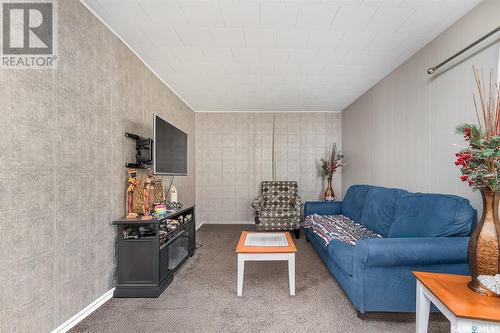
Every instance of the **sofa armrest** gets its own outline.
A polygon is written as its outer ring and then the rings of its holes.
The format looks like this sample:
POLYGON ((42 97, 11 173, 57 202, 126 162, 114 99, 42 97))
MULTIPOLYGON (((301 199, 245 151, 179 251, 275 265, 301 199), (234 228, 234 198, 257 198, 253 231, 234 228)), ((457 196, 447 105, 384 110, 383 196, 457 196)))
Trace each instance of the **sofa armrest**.
POLYGON ((469 237, 439 237, 437 238, 389 238, 367 239, 358 241, 354 250, 354 267, 362 270, 367 267, 417 266, 441 264, 467 263, 467 250, 469 237))
POLYGON ((313 201, 315 202, 307 201, 304 206, 304 216, 306 217, 310 215, 316 214, 321 215, 337 215, 341 214, 342 208, 342 201, 332 202, 327 202, 313 201))

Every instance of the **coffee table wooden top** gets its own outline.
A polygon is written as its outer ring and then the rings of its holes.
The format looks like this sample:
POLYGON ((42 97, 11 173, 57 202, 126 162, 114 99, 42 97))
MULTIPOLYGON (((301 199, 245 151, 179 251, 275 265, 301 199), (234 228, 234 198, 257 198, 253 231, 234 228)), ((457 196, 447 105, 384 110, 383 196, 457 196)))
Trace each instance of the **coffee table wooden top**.
POLYGON ((270 247, 262 246, 245 246, 245 242, 247 235, 251 233, 253 234, 259 232, 254 232, 242 231, 236 250, 237 253, 288 253, 297 252, 295 245, 291 236, 289 232, 282 232, 285 236, 288 242, 288 246, 274 246, 270 247))
POLYGON ((475 292, 468 288, 467 284, 471 280, 470 276, 422 272, 413 272, 419 281, 428 289, 457 317, 500 322, 500 298, 484 296, 475 292))

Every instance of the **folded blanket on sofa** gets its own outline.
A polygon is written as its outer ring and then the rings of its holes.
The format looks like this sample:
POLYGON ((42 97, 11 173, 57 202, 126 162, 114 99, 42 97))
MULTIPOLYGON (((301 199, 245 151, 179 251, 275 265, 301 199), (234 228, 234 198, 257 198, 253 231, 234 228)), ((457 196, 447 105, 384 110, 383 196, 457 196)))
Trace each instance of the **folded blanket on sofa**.
POLYGON ((304 222, 304 228, 311 228, 313 232, 323 239, 328 246, 332 239, 336 239, 354 247, 358 240, 369 238, 381 238, 382 236, 357 223, 345 216, 341 215, 324 215, 312 214, 314 215, 307 216, 304 222))

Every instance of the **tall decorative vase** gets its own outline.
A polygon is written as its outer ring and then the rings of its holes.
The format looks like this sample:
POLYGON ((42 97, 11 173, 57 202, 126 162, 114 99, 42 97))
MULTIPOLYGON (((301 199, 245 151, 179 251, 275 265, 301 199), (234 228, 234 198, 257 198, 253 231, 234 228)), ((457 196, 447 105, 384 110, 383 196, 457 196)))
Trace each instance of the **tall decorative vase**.
POLYGON ((334 201, 335 199, 335 195, 332 186, 332 177, 328 177, 327 179, 328 183, 327 188, 324 194, 324 200, 327 201, 334 201))
POLYGON ((470 239, 468 249, 468 262, 472 280, 469 284, 469 287, 476 292, 490 296, 500 296, 487 288, 478 280, 478 276, 484 275, 489 276, 493 276, 500 273, 500 258, 499 254, 500 226, 499 213, 500 191, 496 191, 498 192, 482 190, 483 206, 483 211, 481 219, 470 239))

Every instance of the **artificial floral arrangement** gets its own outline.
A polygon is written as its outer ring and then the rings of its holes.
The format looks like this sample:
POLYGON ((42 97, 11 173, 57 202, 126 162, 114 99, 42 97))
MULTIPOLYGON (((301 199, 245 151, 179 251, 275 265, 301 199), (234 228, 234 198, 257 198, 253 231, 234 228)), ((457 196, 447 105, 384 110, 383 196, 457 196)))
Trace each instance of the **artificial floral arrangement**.
POLYGON ((460 179, 465 182, 474 190, 481 190, 500 191, 500 185, 500 90, 498 85, 494 88, 492 74, 490 73, 489 95, 486 96, 481 72, 474 67, 474 75, 478 90, 479 96, 479 102, 482 113, 481 118, 478 109, 478 104, 474 95, 474 101, 478 124, 465 123, 458 126, 456 130, 457 134, 461 134, 469 144, 458 153, 456 155, 455 165, 459 166, 461 171, 461 175, 460 179))
POLYGON ((483 213, 479 222, 471 235, 468 246, 468 263, 471 276, 471 280, 467 286, 474 291, 489 296, 500 297, 500 224, 499 213, 500 191, 500 86, 493 84, 493 76, 490 71, 489 86, 485 88, 482 72, 474 67, 473 69, 479 97, 478 103, 474 94, 474 102, 478 123, 474 124, 465 123, 457 127, 456 132, 462 135, 469 144, 457 153, 455 164, 460 167, 461 173, 460 179, 465 182, 474 190, 480 190, 483 201, 483 213), (481 113, 478 111, 480 104, 481 113))
POLYGON ((342 160, 344 156, 339 148, 338 148, 336 143, 334 143, 330 146, 329 153, 329 157, 326 159, 321 158, 321 163, 322 175, 331 178, 338 168, 342 167, 342 160))
POLYGON ((326 190, 324 196, 325 201, 335 201, 335 195, 331 183, 333 175, 338 168, 342 167, 342 161, 344 156, 341 151, 338 147, 336 143, 334 143, 330 146, 329 153, 329 157, 325 159, 321 158, 321 168, 322 176, 326 176, 328 181, 328 185, 326 190))

